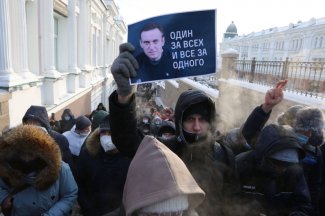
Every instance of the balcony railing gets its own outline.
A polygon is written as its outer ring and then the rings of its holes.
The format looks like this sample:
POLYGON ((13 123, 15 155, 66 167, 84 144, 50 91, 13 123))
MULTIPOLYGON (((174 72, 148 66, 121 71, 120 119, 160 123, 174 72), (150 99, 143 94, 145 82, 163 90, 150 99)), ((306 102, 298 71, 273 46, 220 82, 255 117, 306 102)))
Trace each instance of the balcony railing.
POLYGON ((267 86, 273 86, 278 81, 282 79, 287 79, 288 83, 285 90, 298 93, 306 96, 315 97, 323 99, 325 98, 325 62, 300 62, 288 61, 288 58, 284 61, 256 61, 255 58, 252 60, 235 60, 235 71, 229 77, 236 79, 267 86))

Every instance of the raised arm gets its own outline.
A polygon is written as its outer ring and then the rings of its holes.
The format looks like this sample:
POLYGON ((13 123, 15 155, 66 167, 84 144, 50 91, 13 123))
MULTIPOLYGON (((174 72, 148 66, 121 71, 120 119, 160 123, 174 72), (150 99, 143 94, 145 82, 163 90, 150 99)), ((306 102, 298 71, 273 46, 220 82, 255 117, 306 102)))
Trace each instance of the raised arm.
POLYGON ((136 60, 131 53, 134 49, 134 48, 130 43, 120 44, 120 54, 115 60, 112 66, 111 70, 115 81, 117 85, 117 90, 112 93, 109 98, 110 121, 112 133, 112 139, 118 150, 122 153, 130 157, 133 157, 142 139, 142 137, 137 129, 137 125, 135 95, 135 86, 131 86, 129 83, 129 78, 135 76, 136 76, 136 71, 139 66, 136 60))
POLYGON ((260 106, 256 107, 250 114, 244 124, 242 128, 242 133, 248 143, 254 146, 257 137, 260 132, 265 125, 270 116, 272 109, 283 100, 283 91, 285 86, 287 82, 287 80, 280 80, 276 85, 275 87, 267 91, 265 95, 264 103, 260 106))

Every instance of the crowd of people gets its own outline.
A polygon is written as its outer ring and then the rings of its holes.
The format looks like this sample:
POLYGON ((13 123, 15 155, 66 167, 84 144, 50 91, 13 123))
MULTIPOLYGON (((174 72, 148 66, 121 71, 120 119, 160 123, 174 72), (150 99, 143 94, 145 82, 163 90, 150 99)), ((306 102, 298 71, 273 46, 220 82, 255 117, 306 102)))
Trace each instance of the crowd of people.
POLYGON ((91 216, 165 216, 252 215, 283 216, 319 216, 325 214, 325 210, 322 204, 325 200, 324 158, 325 148, 323 144, 324 122, 323 112, 318 108, 299 105, 291 107, 280 115, 275 122, 270 122, 269 118, 274 107, 282 102, 286 80, 281 80, 265 94, 265 99, 253 109, 241 127, 232 129, 221 135, 215 127, 218 114, 214 103, 203 91, 187 90, 181 93, 174 108, 169 107, 161 108, 148 103, 144 112, 143 105, 137 100, 136 87, 129 84, 129 78, 135 76, 139 64, 132 54, 133 46, 127 43, 120 46, 120 53, 110 68, 118 88, 110 96, 108 110, 102 103, 89 115, 82 115, 75 118, 70 109, 65 109, 59 121, 52 113, 49 117, 45 107, 32 105, 26 112, 22 119, 22 124, 3 132, 0 138, 0 195, 1 211, 6 215, 22 215, 26 216, 45 215, 76 215, 74 206, 78 206, 78 215, 91 216))

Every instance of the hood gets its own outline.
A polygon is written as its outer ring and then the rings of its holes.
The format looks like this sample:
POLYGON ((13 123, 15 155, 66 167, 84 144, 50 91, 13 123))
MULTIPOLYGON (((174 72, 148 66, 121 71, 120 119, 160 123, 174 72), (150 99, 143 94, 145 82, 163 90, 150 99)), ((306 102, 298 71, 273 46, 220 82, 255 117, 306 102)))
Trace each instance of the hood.
POLYGON ((187 109, 191 106, 195 104, 203 102, 207 102, 209 106, 206 108, 210 110, 211 121, 210 119, 211 125, 210 130, 213 135, 215 130, 214 125, 214 123, 216 116, 215 106, 211 99, 207 96, 204 92, 195 90, 189 90, 184 92, 180 95, 176 104, 175 111, 175 119, 176 135, 185 143, 187 143, 184 137, 182 127, 183 115, 185 110, 187 109))
POLYGON ((175 126, 174 122, 168 121, 162 121, 162 123, 159 129, 158 130, 158 137, 161 137, 163 132, 168 131, 173 131, 175 134, 175 126))
POLYGON ((40 123, 42 127, 45 127, 48 131, 50 128, 50 126, 48 114, 46 108, 42 106, 33 106, 35 105, 31 106, 30 107, 26 112, 22 120, 23 124, 27 119, 32 119, 40 123))
POLYGON ((286 125, 284 126, 273 124, 271 124, 262 129, 262 130, 259 137, 258 138, 256 144, 256 150, 255 148, 256 153, 257 161, 261 161, 264 158, 269 156, 275 152, 280 150, 294 148, 292 149, 297 149, 299 154, 299 159, 302 159, 304 156, 304 151, 297 139, 296 135, 291 127, 286 125))
POLYGON ((205 194, 201 188, 198 185, 182 160, 167 147, 152 136, 145 136, 140 145, 135 156, 134 157, 129 168, 123 194, 123 203, 126 211, 126 215, 129 216, 134 212, 146 206, 180 195, 188 195, 189 204, 189 208, 195 208, 203 201, 205 194))
POLYGON ((72 120, 73 118, 74 120, 74 115, 73 115, 71 110, 69 109, 65 109, 62 114, 61 117, 62 120, 64 120, 64 117, 66 114, 70 116, 72 120))
POLYGON ((46 189, 54 183, 58 177, 61 166, 61 153, 59 147, 51 137, 41 129, 39 127, 31 125, 22 125, 11 129, 8 132, 4 133, 0 140, 0 177, 6 180, 12 187, 16 188, 24 185, 23 174, 21 171, 14 169, 8 166, 8 161, 18 157, 24 153, 32 154, 43 160, 46 165, 38 174, 36 180, 35 187, 41 190, 46 189))
POLYGON ((103 151, 100 142, 100 128, 96 128, 87 138, 85 142, 85 146, 89 153, 93 156, 97 155, 100 151, 103 151))

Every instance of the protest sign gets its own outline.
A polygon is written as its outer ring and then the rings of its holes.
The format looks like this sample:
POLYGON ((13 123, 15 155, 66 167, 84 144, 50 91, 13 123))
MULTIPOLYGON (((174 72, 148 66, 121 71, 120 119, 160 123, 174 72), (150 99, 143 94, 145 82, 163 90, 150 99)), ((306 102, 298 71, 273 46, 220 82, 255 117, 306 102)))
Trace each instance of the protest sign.
POLYGON ((130 79, 130 84, 136 84, 169 79, 173 79, 211 74, 216 72, 217 65, 216 52, 216 10, 206 10, 204 11, 199 11, 179 13, 159 16, 151 18, 132 24, 128 26, 128 42, 134 45, 136 49, 133 54, 136 58, 140 66, 137 72, 137 76, 130 79))

